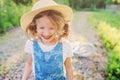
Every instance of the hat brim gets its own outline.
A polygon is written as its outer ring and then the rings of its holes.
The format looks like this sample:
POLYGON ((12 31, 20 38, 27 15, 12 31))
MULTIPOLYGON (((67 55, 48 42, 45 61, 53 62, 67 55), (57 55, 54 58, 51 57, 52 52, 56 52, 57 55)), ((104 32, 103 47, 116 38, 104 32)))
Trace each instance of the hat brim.
POLYGON ((31 23, 34 17, 34 16, 43 11, 48 10, 55 10, 60 12, 60 14, 61 12, 63 16, 66 21, 71 21, 73 17, 73 13, 71 8, 67 6, 63 5, 53 5, 55 6, 50 6, 42 8, 37 9, 26 13, 21 17, 20 23, 23 30, 26 30, 27 26, 31 23))

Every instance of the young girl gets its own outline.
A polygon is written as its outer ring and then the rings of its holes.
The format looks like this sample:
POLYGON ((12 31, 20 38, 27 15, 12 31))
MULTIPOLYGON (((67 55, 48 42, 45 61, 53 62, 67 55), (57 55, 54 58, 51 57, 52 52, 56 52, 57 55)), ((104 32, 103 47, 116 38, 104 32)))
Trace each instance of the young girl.
POLYGON ((36 80, 73 80, 73 69, 71 61, 71 57, 73 56, 71 47, 69 43, 69 42, 64 38, 68 36, 68 29, 69 27, 68 22, 71 21, 73 13, 72 12, 71 8, 68 7, 68 6, 57 4, 52 0, 40 0, 33 6, 32 11, 29 12, 24 14, 21 18, 21 26, 24 31, 26 31, 27 35, 30 37, 32 37, 32 39, 27 41, 25 47, 24 51, 27 53, 28 53, 28 59, 26 63, 23 75, 22 80, 27 80, 31 72, 33 71, 35 79, 36 80))

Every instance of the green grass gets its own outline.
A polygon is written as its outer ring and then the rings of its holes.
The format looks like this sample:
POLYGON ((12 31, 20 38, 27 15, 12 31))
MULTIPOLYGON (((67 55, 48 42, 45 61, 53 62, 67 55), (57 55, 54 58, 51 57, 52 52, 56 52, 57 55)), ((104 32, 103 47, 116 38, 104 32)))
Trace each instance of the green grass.
POLYGON ((120 30, 120 21, 119 23, 120 19, 120 14, 119 13, 115 13, 102 10, 103 11, 99 11, 97 12, 92 16, 98 21, 104 21, 113 27, 119 28, 120 30))

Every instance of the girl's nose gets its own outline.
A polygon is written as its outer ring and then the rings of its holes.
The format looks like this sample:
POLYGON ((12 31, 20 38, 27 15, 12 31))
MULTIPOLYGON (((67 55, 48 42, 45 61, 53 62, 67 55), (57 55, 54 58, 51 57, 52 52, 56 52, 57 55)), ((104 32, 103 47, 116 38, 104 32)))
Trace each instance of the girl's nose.
POLYGON ((49 30, 45 30, 44 33, 45 37, 46 36, 50 35, 50 31, 49 30))

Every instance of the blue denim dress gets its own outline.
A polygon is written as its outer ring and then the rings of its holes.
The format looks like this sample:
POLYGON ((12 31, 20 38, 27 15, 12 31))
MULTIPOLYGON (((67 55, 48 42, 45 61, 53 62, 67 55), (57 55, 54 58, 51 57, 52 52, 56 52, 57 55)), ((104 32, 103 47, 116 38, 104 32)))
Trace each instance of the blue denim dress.
POLYGON ((63 64, 63 56, 62 43, 58 43, 51 51, 44 52, 44 50, 43 52, 39 45, 37 41, 33 41, 34 55, 34 66, 35 76, 35 80, 66 80, 65 75, 64 77, 63 64))

